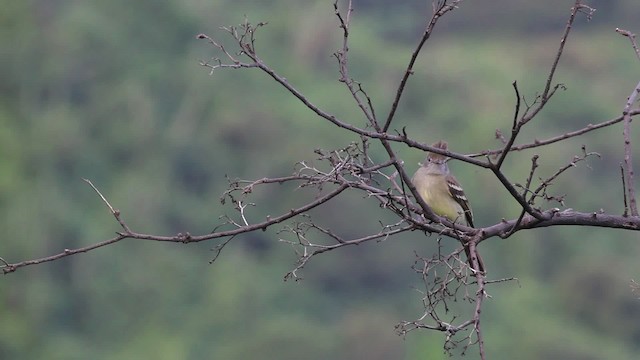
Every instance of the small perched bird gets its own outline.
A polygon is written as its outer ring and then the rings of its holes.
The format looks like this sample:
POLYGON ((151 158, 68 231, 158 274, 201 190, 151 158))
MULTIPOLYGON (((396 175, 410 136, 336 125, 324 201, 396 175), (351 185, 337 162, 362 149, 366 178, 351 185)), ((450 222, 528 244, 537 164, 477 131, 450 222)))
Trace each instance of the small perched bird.
MULTIPOLYGON (((453 222, 474 228, 473 219, 473 215, 467 198, 462 187, 453 175, 451 175, 447 163, 447 157, 436 153, 429 153, 425 161, 413 176, 412 181, 423 201, 432 209, 435 214, 446 218, 453 222)), ((435 148, 441 149, 446 151, 448 147, 447 142, 443 141, 439 141, 431 145, 435 148)), ((466 244, 463 243, 470 267, 476 271, 472 263, 470 250, 466 244)), ((476 250, 476 256, 479 267, 477 270, 484 273, 484 265, 482 260, 476 250)))

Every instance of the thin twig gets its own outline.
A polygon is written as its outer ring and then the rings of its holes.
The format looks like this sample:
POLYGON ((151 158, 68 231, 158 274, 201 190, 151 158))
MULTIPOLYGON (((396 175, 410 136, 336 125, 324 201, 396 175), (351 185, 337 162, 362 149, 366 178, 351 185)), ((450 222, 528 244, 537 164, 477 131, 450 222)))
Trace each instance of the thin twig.
POLYGON ((113 208, 111 204, 109 202, 90 180, 83 178, 82 180, 89 184, 92 188, 99 196, 103 202, 109 209, 112 214, 116 219, 125 232, 126 233, 131 233, 131 231, 124 221, 121 219, 120 215, 120 211, 113 208))

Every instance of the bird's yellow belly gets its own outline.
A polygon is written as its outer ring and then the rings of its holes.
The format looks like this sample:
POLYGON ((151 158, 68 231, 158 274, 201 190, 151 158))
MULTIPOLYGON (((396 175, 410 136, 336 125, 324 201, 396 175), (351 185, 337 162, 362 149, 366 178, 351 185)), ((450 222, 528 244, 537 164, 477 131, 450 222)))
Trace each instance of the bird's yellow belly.
MULTIPOLYGON (((440 188, 437 184, 441 183, 446 187, 446 182, 442 181, 436 181, 435 183, 429 184, 430 183, 422 184, 414 184, 416 187, 420 195, 427 204, 437 215, 448 218, 450 221, 457 222, 462 224, 466 223, 463 209, 451 196, 446 188, 440 188)), ((427 181, 432 181, 437 180, 430 177, 427 181)))

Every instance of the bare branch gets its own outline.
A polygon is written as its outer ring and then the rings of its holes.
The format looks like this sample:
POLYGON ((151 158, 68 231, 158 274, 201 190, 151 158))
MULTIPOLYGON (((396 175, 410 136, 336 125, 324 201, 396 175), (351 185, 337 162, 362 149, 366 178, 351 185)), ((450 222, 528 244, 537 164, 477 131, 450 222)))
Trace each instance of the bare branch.
POLYGON ((621 176, 623 195, 623 199, 624 209, 623 216, 625 217, 629 215, 629 210, 627 198, 627 194, 625 178, 624 166, 623 166, 621 162, 620 166, 621 176))
POLYGON ((61 252, 57 254, 37 259, 24 261, 15 263, 8 263, 3 258, 4 265, 0 266, 2 268, 4 275, 15 271, 19 268, 27 266, 40 264, 42 263, 54 261, 62 258, 81 253, 85 253, 95 249, 116 243, 128 237, 124 235, 120 234, 118 236, 89 246, 72 249, 65 249, 61 252))
MULTIPOLYGON (((303 279, 298 274, 314 256, 330 251, 335 250, 347 246, 357 245, 374 240, 383 241, 391 236, 408 231, 414 230, 414 226, 401 226, 403 222, 395 224, 384 226, 382 230, 378 233, 350 240, 346 240, 329 230, 318 226, 314 224, 306 224, 310 229, 313 228, 335 240, 338 243, 331 245, 327 245, 313 244, 307 241, 300 241, 297 243, 282 239, 280 241, 286 242, 294 246, 302 247, 303 251, 298 253, 300 256, 294 268, 285 275, 284 280, 294 279, 296 281, 303 279)), ((302 233, 290 228, 286 230, 287 231, 295 233, 299 240, 305 238, 300 235, 306 235, 306 230, 302 233)))
MULTIPOLYGON (((417 320, 400 322, 396 327, 397 334, 404 335, 414 330, 423 329, 440 331, 446 334, 444 349, 447 354, 453 355, 453 350, 460 348, 460 352, 464 354, 470 346, 478 344, 480 354, 484 354, 484 345, 480 323, 481 310, 483 299, 488 296, 485 290, 486 283, 482 274, 474 273, 466 262, 459 257, 464 248, 460 248, 453 252, 448 254, 437 253, 430 258, 426 258, 416 255, 416 259, 412 268, 422 279, 424 290, 418 290, 422 296, 424 312, 417 320), (473 308, 470 318, 460 321, 455 318, 445 321, 444 317, 449 317, 449 301, 456 302, 461 301, 471 303, 473 308)), ((475 243, 481 237, 477 237, 468 242, 472 252, 476 252, 475 243)), ((509 279, 501 279, 493 282, 503 282, 509 279)), ((474 267, 478 267, 477 258, 475 261, 474 267)))
POLYGON ((346 14, 344 17, 338 7, 339 0, 336 0, 333 5, 335 14, 339 21, 340 27, 343 31, 343 41, 342 48, 334 53, 334 56, 338 62, 340 77, 339 81, 346 85, 354 100, 365 116, 369 124, 375 129, 380 132, 372 102, 360 83, 351 78, 349 74, 348 61, 348 54, 349 48, 348 44, 349 36, 349 30, 351 19, 351 15, 353 11, 353 5, 351 0, 348 0, 346 14), (366 104, 361 100, 360 93, 365 98, 366 104))
POLYGON ((624 125, 623 129, 624 147, 624 151, 625 175, 627 187, 629 206, 631 212, 631 216, 638 216, 638 210, 636 201, 634 175, 631 144, 631 121, 632 119, 630 115, 631 109, 636 100, 637 96, 640 91, 640 83, 638 83, 629 96, 623 110, 624 125))
MULTIPOLYGON (((483 301, 487 295, 485 289, 484 275, 481 271, 475 274, 477 286, 476 289, 475 302, 475 306, 472 318, 475 333, 477 338, 477 342, 481 359, 486 359, 485 355, 484 342, 481 329, 481 313, 483 301)), ((477 241, 480 239, 480 233, 468 243, 471 254, 475 254, 477 241)), ((472 259, 474 268, 479 268, 478 260, 475 255, 472 259)))
MULTIPOLYGON (((618 123, 624 120, 624 116, 621 116, 605 121, 595 125, 590 124, 581 129, 544 140, 537 140, 532 143, 519 145, 510 147, 510 151, 520 151, 528 149, 540 147, 564 140, 582 135, 595 130, 604 128, 618 123)), ((475 157, 496 155, 502 153, 504 149, 487 150, 477 153, 473 153, 465 155, 472 158, 475 157)), ((634 110, 629 112, 630 117, 640 114, 640 110, 634 110)))
MULTIPOLYGON (((576 0, 572 9, 560 42, 560 46, 557 52, 547 79, 544 90, 541 96, 541 102, 538 111, 542 108, 548 99, 548 95, 551 88, 551 85, 566 43, 566 41, 571 30, 577 13, 582 10, 590 10, 586 17, 589 19, 595 10, 581 3, 581 0, 576 0)), ((528 118, 528 120, 524 120, 525 123, 536 115, 533 112, 528 118)))
MULTIPOLYGON (((572 28, 577 12, 591 11, 587 13, 588 19, 595 10, 585 5, 581 4, 581 0, 576 0, 570 14, 555 57, 547 78, 543 92, 536 97, 535 107, 528 106, 521 118, 517 121, 514 119, 510 138, 500 152, 500 156, 498 160, 495 164, 495 169, 499 170, 511 149, 523 126, 533 119, 546 105, 557 89, 565 87, 559 83, 552 88, 552 82, 565 46, 569 34, 572 28)), ((520 101, 520 96, 517 87, 514 82, 514 87, 517 95, 516 114, 519 113, 520 101)))
MULTIPOLYGON (((519 230, 526 229, 540 228, 552 226, 573 225, 577 225, 621 229, 632 230, 636 231, 640 230, 640 218, 636 217, 632 218, 619 215, 612 215, 601 212, 594 212, 588 213, 569 210, 560 211, 557 209, 551 209, 541 213, 542 221, 526 214, 522 221, 519 230)), ((482 229, 483 235, 482 241, 488 238, 495 236, 505 237, 506 231, 512 228, 517 220, 505 220, 498 223, 482 229)))
POLYGON ((638 46, 636 39, 636 35, 626 30, 618 28, 616 28, 615 31, 622 35, 627 37, 630 41, 634 51, 639 60, 640 60, 640 49, 638 46))
POLYGON ((409 76, 413 74, 413 67, 425 43, 430 37, 436 24, 440 18, 448 12, 453 11, 461 0, 454 0, 449 3, 445 0, 437 1, 433 0, 433 14, 417 46, 412 54, 409 62, 399 85, 390 111, 381 132, 387 132, 392 122, 399 104, 400 99, 404 91, 409 76))
POLYGON ((542 219, 542 216, 539 211, 535 209, 527 202, 525 198, 518 193, 516 189, 508 179, 502 172, 501 170, 494 166, 491 169, 503 186, 511 195, 521 206, 525 211, 534 217, 538 219, 542 219))
POLYGON ((533 199, 546 190, 551 183, 563 173, 570 168, 575 167, 577 163, 586 160, 588 157, 593 156, 600 157, 601 155, 595 152, 587 152, 585 147, 583 144, 582 148, 583 154, 580 156, 574 156, 570 162, 559 169, 552 175, 546 179, 542 181, 539 187, 535 189, 532 193, 532 197, 529 201, 533 202, 533 199))
MULTIPOLYGON (((224 231, 220 231, 205 235, 193 236, 188 233, 184 234, 180 233, 174 236, 164 236, 145 234, 135 232, 128 230, 122 233, 118 233, 117 237, 85 247, 74 249, 66 249, 61 253, 47 257, 15 263, 10 263, 0 266, 3 270, 5 274, 12 272, 21 267, 52 261, 65 257, 79 253, 87 252, 119 241, 126 238, 180 243, 190 243, 233 236, 257 230, 262 230, 296 216, 320 205, 328 201, 348 188, 348 185, 341 185, 332 191, 321 197, 299 208, 290 210, 290 211, 275 218, 269 218, 265 221, 255 224, 237 227, 236 229, 224 231)), ((117 216, 116 218, 120 224, 122 222, 117 216)), ((128 229, 125 223, 125 228, 128 229)))

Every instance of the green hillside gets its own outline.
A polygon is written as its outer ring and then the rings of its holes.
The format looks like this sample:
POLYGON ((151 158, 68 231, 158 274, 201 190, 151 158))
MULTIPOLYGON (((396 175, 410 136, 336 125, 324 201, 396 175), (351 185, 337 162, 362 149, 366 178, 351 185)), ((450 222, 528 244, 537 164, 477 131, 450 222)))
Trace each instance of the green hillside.
MULTIPOLYGON (((331 1, 195 1, 1 0, 0 21, 0 226, 3 230, 0 257, 9 262, 38 258, 111 238, 121 228, 83 178, 91 179, 135 231, 164 235, 208 233, 235 209, 219 201, 231 178, 251 179, 290 175, 299 161, 315 162, 315 149, 341 148, 359 139, 322 120, 268 77, 254 69, 219 69, 212 74, 198 63, 221 55, 196 34, 205 33, 232 44, 219 27, 240 24, 246 16, 252 23, 268 22, 256 35, 260 56, 315 104, 359 127, 365 120, 341 82, 333 54, 342 44, 331 1)), ((235 238, 211 266, 212 250, 221 240, 187 245, 131 240, 56 261, 19 269, 0 280, 0 359, 445 359, 442 334, 419 330, 400 338, 393 330, 396 324, 422 315, 421 280, 411 268, 416 253, 427 256, 437 250, 436 239, 417 232, 319 255, 303 269, 303 281, 282 281, 298 257, 275 228, 235 238)), ((490 359, 636 359, 640 342, 640 303, 628 284, 639 277, 640 242, 636 233, 589 228, 566 227, 522 232, 506 240, 493 238, 478 247, 494 278, 517 277, 520 281, 491 285, 483 316, 487 352, 490 359)), ((495 129, 509 133, 515 104, 512 82, 517 81, 523 95, 531 100, 543 87, 573 1, 467 1, 443 19, 418 61, 392 127, 426 143, 446 138, 456 152, 471 153, 499 147, 495 129)), ((621 1, 591 1, 597 11, 591 22, 580 16, 571 35, 556 79, 566 86, 523 133, 518 143, 544 139, 617 117, 640 76, 640 64, 627 39, 613 31, 618 26, 639 33, 640 3, 621 1)), ((355 0, 350 50, 351 72, 372 96, 378 115, 388 112, 404 69, 432 8, 424 1, 355 0)), ((622 213, 619 164, 623 159, 621 124, 544 148, 518 153, 508 158, 504 170, 516 182, 525 182, 533 153, 540 155, 540 176, 549 176, 581 151, 581 145, 602 155, 579 164, 553 185, 554 194, 566 195, 565 208, 622 213)), ((456 161, 452 166, 472 203, 479 227, 518 217, 519 206, 488 172, 456 161)), ((340 198, 313 212, 314 219, 349 239, 379 230, 379 221, 393 218, 357 193, 340 198)), ((254 191, 248 220, 257 221, 303 204, 313 194, 288 186, 270 186, 254 191)), ((396 146, 410 173, 425 156, 419 150, 396 146)), ((374 143, 370 156, 383 160, 384 150, 374 143)))

